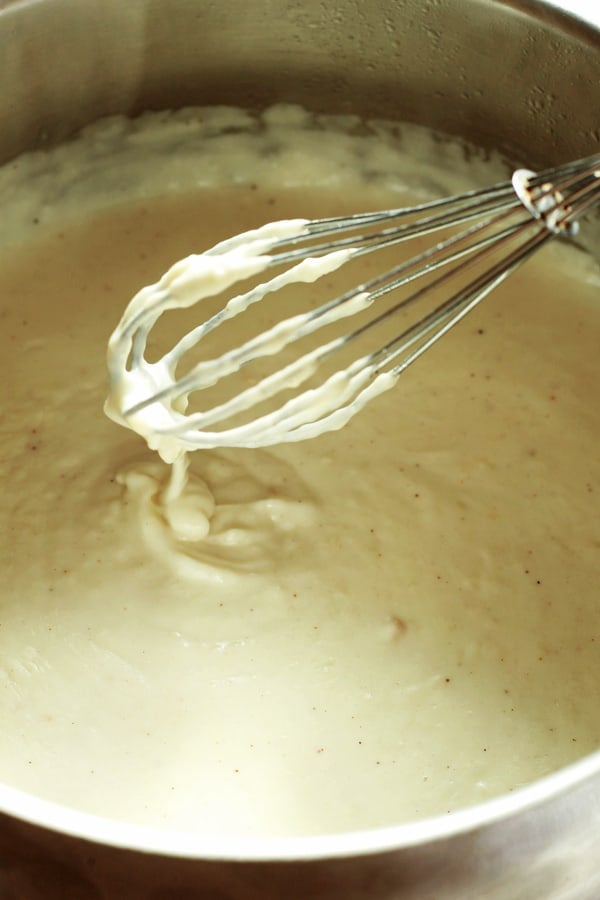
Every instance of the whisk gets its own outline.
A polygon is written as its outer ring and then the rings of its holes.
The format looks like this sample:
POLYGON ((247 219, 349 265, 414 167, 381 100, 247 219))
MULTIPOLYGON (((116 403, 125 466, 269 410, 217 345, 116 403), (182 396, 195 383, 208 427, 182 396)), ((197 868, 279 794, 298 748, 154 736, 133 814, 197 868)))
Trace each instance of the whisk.
POLYGON ((576 220, 600 201, 600 154, 537 173, 524 169, 517 170, 510 181, 412 207, 314 220, 298 219, 275 222, 224 241, 207 251, 175 263, 157 283, 141 290, 131 301, 108 343, 110 389, 105 409, 109 417, 139 432, 169 462, 185 451, 213 447, 258 447, 305 439, 340 428, 375 396, 395 385, 401 373, 455 325, 526 259, 556 235, 573 236, 578 228, 576 220), (212 332, 259 301, 291 283, 311 283, 360 256, 448 228, 444 238, 422 252, 317 307, 285 318, 219 356, 197 361, 179 377, 177 371, 187 353, 212 332), (206 409, 188 411, 189 397, 246 368, 251 362, 278 354, 285 348, 320 329, 351 318, 369 308, 368 318, 298 357, 206 409), (149 362, 145 356, 148 335, 165 310, 188 307, 271 268, 278 273, 227 299, 221 309, 185 335, 157 361, 149 362), (397 335, 318 379, 322 365, 366 334, 410 307, 422 304, 442 290, 444 299, 397 335), (382 297, 410 284, 410 292, 383 309, 377 307, 382 297), (234 421, 243 412, 246 421, 234 421))

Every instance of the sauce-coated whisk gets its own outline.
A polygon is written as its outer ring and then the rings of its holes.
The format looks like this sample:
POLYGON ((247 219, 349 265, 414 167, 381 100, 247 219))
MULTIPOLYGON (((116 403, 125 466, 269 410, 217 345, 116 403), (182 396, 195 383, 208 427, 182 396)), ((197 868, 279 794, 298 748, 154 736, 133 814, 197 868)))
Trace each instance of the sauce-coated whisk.
POLYGON ((404 370, 457 323, 531 254, 556 235, 573 235, 577 229, 576 220, 600 200, 600 155, 537 173, 519 169, 509 182, 408 208, 317 220, 294 219, 270 224, 225 241, 202 254, 191 256, 175 264, 157 283, 140 291, 131 301, 108 344, 110 391, 105 410, 111 418, 139 432, 168 461, 186 450, 222 446, 256 447, 301 440, 341 427, 373 397, 392 386, 404 370), (184 356, 210 333, 270 294, 294 282, 313 282, 359 256, 447 228, 448 234, 432 247, 314 309, 287 317, 222 355, 197 361, 183 374, 176 374, 184 356), (370 309, 359 324, 313 348, 202 411, 188 411, 188 398, 264 357, 270 357, 320 329, 370 309), (229 298, 220 310, 188 333, 158 361, 150 362, 145 357, 148 335, 163 311, 190 306, 261 272, 275 269, 277 274, 229 298), (441 293, 444 299, 397 335, 315 381, 323 364, 370 332, 419 303, 441 293), (381 310, 381 298, 410 284, 412 291, 381 310), (243 413, 245 422, 235 421, 243 413))

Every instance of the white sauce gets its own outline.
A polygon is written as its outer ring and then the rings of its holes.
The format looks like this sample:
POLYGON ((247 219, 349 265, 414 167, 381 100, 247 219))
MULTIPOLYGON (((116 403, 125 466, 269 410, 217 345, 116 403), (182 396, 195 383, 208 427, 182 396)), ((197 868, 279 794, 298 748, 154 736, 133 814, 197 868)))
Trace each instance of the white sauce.
MULTIPOLYGON (((340 432, 271 450, 211 450, 191 455, 188 487, 183 459, 171 470, 135 436, 103 416, 106 342, 128 299, 177 260, 266 221, 378 208, 497 180, 498 170, 412 128, 360 127, 354 118, 314 120, 298 109, 276 108, 259 121, 238 110, 197 110, 99 125, 65 148, 21 159, 0 172, 2 380, 11 386, 3 402, 1 476, 3 481, 0 618, 0 781, 61 803, 118 819, 214 835, 314 834, 390 824, 462 808, 531 781, 599 747, 600 733, 597 493, 600 480, 598 403, 600 326, 598 267, 579 251, 556 244, 517 273, 438 346, 340 432)), ((154 361, 200 318, 194 309, 162 318, 148 357, 154 361)), ((272 296, 252 307, 257 333, 282 318, 272 296)), ((285 299, 291 317, 307 290, 298 284, 285 299)), ((331 295, 341 292, 342 274, 324 278, 331 295)), ((228 323, 240 343, 245 314, 228 323)), ((361 264, 359 283, 380 263, 361 264)))

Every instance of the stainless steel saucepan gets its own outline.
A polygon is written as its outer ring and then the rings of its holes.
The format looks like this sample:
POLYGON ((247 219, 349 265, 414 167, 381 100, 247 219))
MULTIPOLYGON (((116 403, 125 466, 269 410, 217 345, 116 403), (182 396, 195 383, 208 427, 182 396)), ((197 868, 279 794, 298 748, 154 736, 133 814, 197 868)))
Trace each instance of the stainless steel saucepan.
MULTIPOLYGON (((600 140, 600 15, 590 0, 590 14, 598 16, 597 25, 535 0, 183 0, 0 0, 0 161, 63 139, 100 116, 193 104, 230 103, 255 107, 286 99, 319 110, 416 121, 468 139, 534 165, 554 163, 598 151, 600 140)), ((368 832, 302 839, 214 841, 111 822, 61 808, 0 785, 0 899, 7 900, 386 900, 598 900, 600 896, 600 752, 522 790, 447 817, 368 832)))

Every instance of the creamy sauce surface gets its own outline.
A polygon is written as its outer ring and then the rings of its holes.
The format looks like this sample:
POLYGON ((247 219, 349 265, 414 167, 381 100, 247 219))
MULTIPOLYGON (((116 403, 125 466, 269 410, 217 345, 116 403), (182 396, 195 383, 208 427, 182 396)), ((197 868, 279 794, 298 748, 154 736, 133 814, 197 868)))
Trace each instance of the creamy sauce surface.
MULTIPOLYGON (((196 111, 99 126, 66 148, 20 161, 0 174, 8 205, 0 241, 3 401, 1 475, 3 481, 0 618, 0 781, 55 801, 116 819, 213 835, 300 835, 375 827, 449 812, 521 786, 597 748, 600 742, 598 559, 600 315, 598 269, 582 252, 555 244, 517 273, 443 341, 341 431, 295 445, 251 450, 210 450, 190 455, 189 484, 179 497, 168 466, 139 439, 104 417, 106 342, 128 299, 182 257, 272 219, 321 216, 386 206, 495 180, 498 171, 412 129, 360 128, 354 119, 315 120, 296 109, 277 109, 259 121, 237 110, 196 111)), ((160 353, 199 316, 166 321, 150 350, 160 353)), ((258 329, 273 321, 279 311, 268 301, 256 311, 258 329)), ((335 296, 347 283, 335 272, 324 287, 335 296)), ((284 301, 293 310, 307 288, 295 288, 284 301)), ((361 263, 360 279, 375 271, 376 261, 361 263)))

